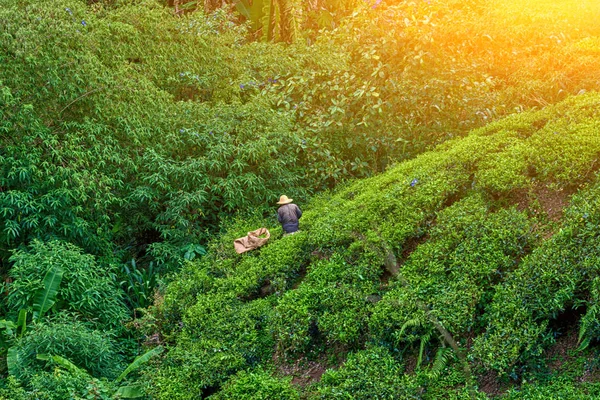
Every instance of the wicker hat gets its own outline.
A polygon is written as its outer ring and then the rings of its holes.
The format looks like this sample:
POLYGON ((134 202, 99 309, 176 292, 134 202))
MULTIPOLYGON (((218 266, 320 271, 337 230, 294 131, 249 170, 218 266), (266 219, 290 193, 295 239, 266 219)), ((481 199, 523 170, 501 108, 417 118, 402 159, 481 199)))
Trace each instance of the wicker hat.
POLYGON ((279 204, 287 204, 292 202, 294 200, 289 198, 285 195, 281 195, 283 196, 280 196, 280 200, 276 203, 279 204))

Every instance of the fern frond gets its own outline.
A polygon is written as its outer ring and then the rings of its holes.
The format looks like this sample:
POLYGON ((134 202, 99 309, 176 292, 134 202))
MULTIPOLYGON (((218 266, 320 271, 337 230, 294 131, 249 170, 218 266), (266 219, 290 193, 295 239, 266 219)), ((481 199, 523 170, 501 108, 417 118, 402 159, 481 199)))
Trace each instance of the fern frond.
POLYGON ((580 327, 578 337, 579 348, 576 350, 581 351, 588 347, 592 340, 592 335, 590 335, 590 328, 589 330, 591 324, 596 324, 598 311, 596 303, 588 308, 587 312, 581 320, 580 323, 580 327))
POLYGON ((398 334, 398 336, 402 336, 406 330, 406 329, 416 327, 420 327, 422 326, 422 322, 419 318, 415 318, 407 321, 403 324, 398 334))
POLYGON ((448 364, 448 363, 453 357, 453 353, 451 348, 447 347, 441 347, 437 350, 434 362, 429 373, 430 378, 435 379, 439 378, 441 373, 448 364))
POLYGON ((416 366, 417 370, 421 365, 426 344, 428 343, 431 338, 432 334, 430 331, 429 333, 422 336, 420 341, 420 345, 418 357, 416 366))

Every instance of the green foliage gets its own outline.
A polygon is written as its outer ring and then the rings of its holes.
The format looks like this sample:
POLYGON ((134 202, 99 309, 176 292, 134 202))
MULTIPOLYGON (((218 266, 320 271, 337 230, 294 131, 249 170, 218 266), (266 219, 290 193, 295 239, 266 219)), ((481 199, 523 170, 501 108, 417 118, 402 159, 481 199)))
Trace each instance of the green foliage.
POLYGON ((429 239, 414 251, 402 266, 402 274, 412 291, 399 283, 393 284, 391 289, 377 305, 370 320, 371 329, 380 339, 397 346, 404 341, 410 342, 432 337, 434 329, 422 311, 416 309, 416 301, 427 303, 434 314, 450 332, 465 333, 477 328, 481 323, 477 318, 477 313, 493 294, 493 285, 516 266, 516 262, 524 253, 530 240, 529 223, 523 214, 513 209, 490 213, 481 196, 467 197, 438 213, 436 224, 429 232, 429 239))
POLYGON ((59 288, 64 272, 63 268, 59 265, 53 265, 47 272, 43 280, 43 286, 34 297, 33 304, 33 316, 34 320, 39 321, 43 316, 55 303, 59 288))
POLYGON ((589 298, 586 303, 587 310, 581 321, 578 339, 580 343, 580 349, 582 350, 586 348, 590 345, 591 341, 599 337, 600 337, 600 321, 598 313, 599 309, 598 302, 600 294, 600 280, 598 276, 595 276, 589 283, 589 298))
POLYGON ((266 299, 259 299, 246 304, 230 296, 221 294, 208 294, 198 297, 197 303, 188 309, 181 322, 180 332, 176 335, 179 346, 171 348, 160 368, 152 373, 151 391, 153 396, 160 399, 191 399, 198 398, 205 388, 221 384, 234 374, 240 370, 255 366, 271 358, 274 345, 272 337, 268 329, 273 311, 271 302, 266 299))
MULTIPOLYGON (((34 318, 39 321, 43 313, 52 307, 56 310, 63 309, 76 312, 83 318, 105 329, 120 328, 122 322, 129 318, 123 302, 123 297, 110 275, 114 273, 111 267, 98 265, 94 258, 73 245, 57 241, 47 242, 33 241, 27 250, 16 251, 10 259, 14 263, 10 273, 14 281, 9 287, 8 305, 13 311, 33 306, 34 312, 38 312, 34 318), (54 306, 48 304, 44 305, 38 299, 42 295, 50 293, 49 287, 55 292, 54 306), (63 271, 62 282, 59 288, 55 281, 50 285, 49 279, 56 275, 55 271, 63 271)), ((46 302, 52 299, 48 296, 46 302)))
POLYGON ((114 338, 104 332, 91 329, 83 323, 72 316, 61 313, 45 324, 36 324, 29 330, 27 334, 15 342, 14 349, 19 361, 15 366, 15 371, 10 373, 20 379, 31 378, 36 372, 42 370, 42 364, 35 358, 39 354, 47 354, 56 355, 72 361, 75 365, 88 371, 95 377, 115 377, 120 369, 122 358, 118 353, 114 342, 114 338))
MULTIPOLYGON (((308 135, 305 152, 313 174, 320 175, 323 182, 338 182, 342 176, 366 176, 427 147, 514 112, 553 103, 567 96, 595 88, 591 64, 587 56, 570 45, 587 36, 598 37, 598 30, 584 14, 580 20, 586 33, 568 28, 569 33, 560 32, 551 18, 537 20, 534 28, 520 23, 514 30, 506 29, 506 19, 516 18, 505 9, 499 12, 495 4, 478 1, 454 2, 417 2, 403 1, 369 5, 364 3, 333 32, 321 34, 313 47, 316 52, 329 52, 336 57, 333 65, 323 63, 317 68, 282 75, 277 85, 266 87, 275 97, 274 103, 282 109, 292 109, 308 135), (558 62, 567 54, 580 61, 586 66, 578 71, 576 63, 558 62), (548 37, 564 38, 553 42, 548 37)), ((566 18, 572 18, 571 7, 565 5, 552 11, 566 18)), ((527 8, 519 7, 525 19, 529 17, 527 8)))
POLYGON ((82 163, 101 165, 105 163, 98 143, 94 146, 95 137, 76 135, 60 135, 49 131, 36 114, 32 105, 25 104, 12 97, 0 79, 0 85, 9 96, 0 99, 0 108, 4 109, 3 149, 0 153, 2 164, 0 183, 3 188, 0 198, 2 210, 2 229, 0 235, 0 248, 3 258, 7 256, 8 249, 35 237, 47 239, 59 237, 79 244, 92 252, 110 251, 111 247, 107 241, 108 233, 97 225, 90 225, 90 214, 84 210, 84 206, 98 218, 104 221, 109 214, 107 208, 115 201, 110 188, 119 186, 117 178, 99 175, 93 180, 91 171, 84 169, 82 163), (40 143, 39 147, 31 147, 30 143, 40 143), (62 154, 57 148, 66 149, 62 154), (20 139, 14 142, 10 137, 20 139), (27 127, 21 131, 20 126, 27 127))
MULTIPOLYGON (((559 317, 561 313, 577 307, 582 303, 586 304, 588 299, 580 297, 580 292, 590 292, 593 297, 600 252, 598 241, 600 219, 598 197, 600 187, 597 182, 592 188, 573 198, 572 205, 566 212, 565 222, 558 233, 544 243, 520 263, 519 268, 507 276, 496 292, 488 310, 486 335, 476 339, 475 352, 488 366, 503 371, 508 371, 516 362, 541 353, 540 345, 549 340, 548 324, 552 320, 559 317)), ((595 308, 592 304, 582 323, 581 339, 588 342, 597 335, 591 316, 595 314, 595 308)))
MULTIPOLYGON (((351 377, 343 394, 371 397, 376 372, 364 376, 371 358, 390 358, 361 351, 369 341, 406 355, 417 352, 420 372, 376 389, 395 397, 402 388, 419 397, 417 380, 430 379, 429 393, 465 396, 450 359, 422 305, 469 350, 469 361, 506 373, 537 358, 555 334, 553 324, 567 309, 585 312, 580 327, 581 347, 592 346, 600 336, 597 324, 598 277, 597 186, 587 187, 599 165, 598 94, 580 94, 597 88, 599 36, 596 1, 522 4, 515 0, 489 1, 234 1, 250 23, 213 1, 187 3, 188 11, 205 4, 207 12, 176 14, 156 1, 0 0, 0 272, 9 277, 2 336, 9 372, 24 380, 6 384, 13 397, 65 398, 110 396, 115 388, 101 377, 117 377, 132 341, 120 324, 129 316, 124 305, 143 307, 156 300, 154 320, 170 350, 162 361, 144 372, 155 398, 200 398, 224 383, 223 396, 256 387, 259 392, 290 389, 288 383, 251 370, 277 362, 272 353, 295 358, 310 352, 332 357, 336 351, 359 354, 338 371, 351 377), (352 183, 315 199, 304 213, 299 234, 284 237, 271 215, 273 203, 282 192, 304 201, 317 190, 385 171, 374 178, 352 183), (273 231, 271 243, 249 254, 235 255, 230 241, 262 225, 273 231), (569 193, 579 191, 558 232, 544 194, 569 193), (243 224, 235 222, 203 250, 224 219, 237 212, 242 219, 250 210, 259 215, 243 224), (304 37, 292 46, 250 40, 260 37, 288 41, 304 37), (53 372, 35 356, 40 353, 52 354, 53 372), (154 290, 168 275, 172 282, 163 295, 154 290), (25 329, 27 311, 34 311, 34 324, 25 329), (63 358, 97 378, 64 365, 63 358), (434 152, 411 157, 444 141, 434 152), (425 369, 435 349, 439 358, 425 369), (386 263, 393 252, 399 265, 386 263)), ((120 395, 134 395, 135 385, 127 385, 120 395)), ((385 362, 384 368, 398 375, 395 366, 385 362)), ((333 387, 345 386, 335 376, 333 387)))
POLYGON ((291 385, 291 379, 279 379, 272 376, 269 372, 260 369, 249 372, 245 371, 241 371, 229 380, 217 394, 209 397, 212 400, 240 399, 255 400, 267 400, 275 398, 285 400, 299 400, 300 396, 299 391, 291 385))
POLYGON ((403 374, 402 367, 392 356, 389 351, 381 347, 373 347, 356 353, 350 354, 346 362, 337 370, 329 370, 323 375, 320 383, 316 386, 316 390, 310 399, 338 399, 342 398, 369 399, 417 398, 422 390, 420 383, 415 377, 403 374))
POLYGON ((5 380, 0 381, 0 399, 5 400, 28 400, 25 390, 20 386, 18 382, 13 376, 10 376, 5 380))
POLYGON ((3 137, 2 202, 4 251, 33 238, 59 238, 74 243, 92 254, 112 256, 115 244, 147 265, 152 259, 162 266, 178 267, 190 247, 205 239, 207 229, 214 229, 222 213, 269 204, 285 187, 299 193, 303 174, 296 148, 300 142, 288 114, 272 110, 263 99, 239 104, 237 82, 247 76, 241 67, 232 64, 231 70, 212 67, 233 55, 244 31, 235 27, 226 14, 175 19, 164 9, 149 4, 127 4, 111 10, 74 5, 65 0, 58 2, 32 2, 16 7, 8 3, 0 16, 3 27, 2 53, 16 57, 3 57, 2 83, 3 137), (17 34, 26 45, 34 43, 38 51, 27 60, 7 39, 17 34), (165 59, 165 54, 186 54, 185 59, 165 59), (36 69, 27 63, 47 65, 36 69), (45 121, 60 118, 50 126, 45 121), (12 24, 18 19, 31 23, 12 24), (24 143, 35 143, 34 149, 24 143))
POLYGON ((154 293, 158 286, 159 274, 159 268, 156 268, 154 262, 151 261, 146 268, 139 267, 133 258, 129 264, 122 264, 121 276, 123 276, 122 280, 119 282, 120 286, 127 295, 126 299, 135 309, 139 308, 148 307, 154 300, 154 293))
MULTIPOLYGON (((295 8, 299 25, 315 44, 288 47, 246 42, 246 28, 224 9, 207 15, 196 13, 178 17, 153 2, 86 5, 65 0, 6 4, 0 17, 3 26, 2 59, 3 159, 4 251, 32 237, 60 237, 94 254, 110 254, 113 240, 131 252, 177 267, 189 244, 199 244, 223 214, 239 208, 261 207, 284 188, 300 192, 333 185, 349 177, 364 177, 431 145, 514 111, 538 106, 595 87, 594 39, 598 27, 581 17, 582 28, 568 27, 559 33, 551 17, 538 18, 533 28, 519 22, 513 30, 505 30, 505 19, 520 21, 527 16, 499 7, 488 8, 481 2, 402 2, 391 4, 343 0, 306 2, 235 2, 256 25, 276 3, 282 20, 287 9, 295 8), (316 29, 327 26, 339 26, 337 30, 316 36, 316 29), (11 39, 20 36, 22 48, 11 39)), ((551 15, 573 17, 558 7, 551 15)), ((215 3, 206 3, 211 12, 215 3)))
MULTIPOLYGON (((91 394, 95 395, 95 398, 137 398, 145 396, 145 392, 140 384, 121 386, 115 389, 114 386, 123 380, 129 373, 138 369, 142 365, 146 363, 154 356, 161 353, 163 349, 162 347, 157 347, 148 351, 144 354, 138 357, 111 383, 104 381, 99 381, 88 376, 89 383, 87 385, 86 390, 91 394), (110 392, 114 392, 112 396, 108 397, 110 392)), ((36 359, 50 362, 63 368, 74 376, 87 376, 87 372, 77 366, 67 359, 56 355, 38 354, 36 359)), ((59 383, 59 388, 64 389, 63 385, 59 383)), ((35 386, 36 377, 32 381, 35 386)))
MULTIPOLYGON (((304 210, 300 234, 282 237, 274 227, 271 244, 242 256, 232 252, 231 240, 258 226, 270 226, 271 220, 234 221, 208 246, 209 254, 199 262, 189 263, 167 288, 164 302, 156 311, 172 345, 167 361, 147 376, 161 391, 158 397, 190 398, 201 395, 201 389, 191 389, 188 382, 198 382, 201 388, 222 383, 238 371, 308 357, 336 357, 347 352, 356 353, 371 342, 416 361, 416 373, 404 377, 417 392, 426 384, 431 399, 448 392, 456 399, 473 397, 454 352, 447 349, 432 317, 454 338, 469 364, 508 373, 528 362, 535 362, 556 333, 550 322, 564 311, 586 305, 589 313, 582 324, 582 339, 594 343, 596 339, 594 306, 594 267, 597 263, 597 183, 589 185, 595 174, 591 165, 600 155, 597 138, 598 94, 578 96, 542 111, 519 114, 473 131, 468 137, 447 142, 436 149, 389 169, 385 174, 348 184, 335 192, 316 197, 304 210), (248 320, 246 311, 269 304, 259 331, 248 331, 258 313, 248 320), (567 203, 569 193, 579 188, 581 193, 571 199, 572 205, 564 211, 562 231, 553 219, 561 217, 553 209, 567 203), (273 333, 265 348, 258 332, 273 333), (396 255, 397 265, 389 265, 389 251, 396 255), (247 354, 265 354, 248 363, 247 354), (279 359, 266 355, 276 348, 279 359), (553 195, 558 202, 547 204, 553 195)), ((356 380, 381 379, 381 374, 359 367, 356 380)))
POLYGON ((119 383, 120 382, 127 377, 128 374, 140 368, 140 366, 146 363, 153 357, 159 354, 164 350, 161 346, 154 348, 139 356, 116 378, 115 383, 119 383))
POLYGON ((443 371, 448 365, 453 356, 452 349, 448 347, 440 347, 437 351, 435 356, 435 360, 433 362, 431 370, 431 375, 434 379, 439 377, 443 371))
POLYGON ((597 383, 584 383, 579 385, 567 379, 557 377, 554 381, 546 385, 536 382, 524 384, 520 389, 512 389, 501 399, 512 400, 544 400, 549 399, 556 400, 561 399, 570 400, 595 398, 600 395, 600 388, 597 383))
MULTIPOLYGON (((156 347, 139 356, 113 381, 109 381, 104 376, 99 379, 91 376, 85 369, 85 365, 81 367, 74 363, 68 358, 54 354, 37 353, 36 358, 38 363, 32 367, 30 356, 19 361, 19 373, 28 373, 26 388, 22 388, 17 385, 13 375, 9 377, 9 384, 6 390, 0 389, 0 396, 6 393, 9 398, 27 398, 52 399, 79 398, 105 400, 127 398, 138 398, 146 396, 142 384, 132 384, 118 385, 128 374, 138 369, 156 355, 163 351, 162 347, 156 347), (29 363, 29 367, 23 367, 24 363, 29 363), (47 371, 52 368, 52 372, 47 371)), ((76 334, 72 337, 66 337, 59 327, 57 339, 76 342, 70 345, 91 345, 90 351, 100 350, 89 341, 90 337, 79 336, 76 334)), ((66 346, 52 347, 38 348, 39 351, 48 350, 65 352, 66 346)), ((71 348, 69 353, 81 362, 82 351, 71 348)), ((113 359, 110 366, 100 364, 94 367, 107 368, 115 368, 113 359)), ((32 351, 25 346, 16 351, 32 351)), ((111 369, 102 371, 107 374, 112 374, 111 369)), ((101 353, 100 361, 102 364, 105 355, 101 353)), ((79 328, 75 327, 75 332, 79 328)), ((33 335, 41 333, 37 332, 33 335)))
POLYGON ((374 268, 363 260, 346 261, 341 255, 336 254, 331 259, 314 262, 301 284, 294 290, 289 291, 282 296, 277 305, 273 325, 279 348, 286 353, 297 355, 311 351, 322 352, 324 347, 345 346, 355 347, 359 345, 364 338, 368 319, 372 306, 367 297, 377 291, 379 268, 374 268))
POLYGON ((30 393, 35 395, 44 400, 56 400, 68 398, 89 398, 102 400, 106 400, 110 399, 110 389, 106 387, 104 382, 91 378, 84 373, 74 374, 69 372, 57 371, 54 373, 44 371, 34 376, 31 380, 32 389, 30 393))
POLYGON ((17 347, 11 347, 7 349, 6 359, 8 371, 11 376, 17 376, 19 373, 19 369, 21 366, 22 359, 17 347))

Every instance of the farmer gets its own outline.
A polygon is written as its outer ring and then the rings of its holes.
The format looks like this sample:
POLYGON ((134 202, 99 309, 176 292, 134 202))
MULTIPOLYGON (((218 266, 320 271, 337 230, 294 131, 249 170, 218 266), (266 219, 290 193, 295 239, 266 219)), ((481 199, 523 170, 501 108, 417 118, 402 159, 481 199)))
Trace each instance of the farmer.
POLYGON ((297 232, 299 228, 299 219, 302 215, 302 213, 298 206, 292 203, 293 199, 288 198, 286 195, 282 195, 277 203, 281 205, 278 209, 278 220, 282 225, 285 234, 291 234, 297 232))

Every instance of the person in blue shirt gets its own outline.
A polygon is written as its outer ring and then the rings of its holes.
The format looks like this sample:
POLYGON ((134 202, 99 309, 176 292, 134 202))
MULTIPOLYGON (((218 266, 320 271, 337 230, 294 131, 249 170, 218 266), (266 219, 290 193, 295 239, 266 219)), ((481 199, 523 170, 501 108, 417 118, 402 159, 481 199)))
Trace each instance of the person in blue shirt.
POLYGON ((288 198, 286 195, 282 195, 277 203, 281 205, 278 209, 278 220, 282 225, 285 234, 291 234, 297 232, 299 229, 299 220, 302 215, 302 213, 298 206, 292 203, 293 199, 288 198))

